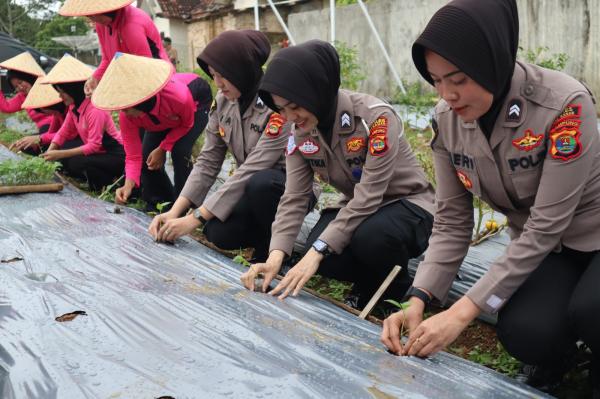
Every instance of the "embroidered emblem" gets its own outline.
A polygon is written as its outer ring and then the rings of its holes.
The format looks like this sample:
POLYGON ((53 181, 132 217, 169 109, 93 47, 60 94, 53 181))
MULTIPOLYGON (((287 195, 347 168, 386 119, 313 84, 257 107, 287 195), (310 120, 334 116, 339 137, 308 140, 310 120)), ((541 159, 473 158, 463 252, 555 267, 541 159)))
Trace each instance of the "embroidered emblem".
POLYGON ((281 128, 285 121, 281 115, 277 113, 273 113, 270 117, 266 127, 265 132, 268 137, 275 138, 279 136, 281 132, 281 128))
POLYGON ((382 156, 387 152, 388 148, 387 139, 387 135, 382 133, 377 133, 371 135, 369 139, 369 150, 371 155, 376 156, 382 156))
POLYGON ((542 144, 543 134, 535 135, 531 129, 527 129, 524 136, 513 140, 512 141, 513 146, 522 151, 530 151, 542 144))
POLYGON ((347 111, 343 111, 340 117, 340 120, 341 128, 350 127, 351 127, 351 119, 350 115, 347 111))
POLYGON ((263 101, 260 97, 257 97, 256 106, 260 108, 263 108, 265 105, 263 101))
POLYGON ((286 155, 291 155, 296 151, 297 147, 295 143, 295 139, 293 134, 290 134, 289 138, 288 136, 288 141, 286 149, 286 155))
POLYGON ((225 135, 225 131, 223 127, 221 126, 219 126, 219 128, 218 133, 220 137, 224 137, 225 135))
POLYGON ((521 100, 517 99, 513 99, 508 103, 507 110, 506 121, 509 122, 519 122, 521 118, 522 102, 521 100))
POLYGON ((379 117, 370 127, 370 131, 369 134, 372 135, 380 134, 387 135, 388 125, 388 123, 387 118, 382 116, 383 117, 379 117))
POLYGON ((555 159, 559 159, 565 161, 578 157, 583 149, 579 139, 580 133, 578 129, 562 129, 557 132, 551 132, 550 136, 551 142, 550 154, 555 159))
POLYGON ((362 168, 358 167, 352 169, 352 176, 353 176, 355 180, 360 181, 360 180, 362 176, 362 168))
POLYGON ((217 107, 217 104, 216 99, 213 99, 212 104, 211 102, 210 112, 215 111, 217 107))
POLYGON ((472 189, 473 185, 469 177, 464 172, 458 171, 457 170, 457 175, 459 179, 466 189, 468 190, 472 189))
POLYGON ((304 154, 309 155, 317 153, 320 149, 320 148, 317 143, 314 142, 310 139, 308 139, 297 148, 304 154))
POLYGON ((581 132, 580 131, 581 120, 579 119, 581 115, 581 105, 577 104, 569 104, 555 120, 553 123, 549 134, 551 143, 549 151, 552 158, 567 161, 576 158, 581 154, 583 149, 580 139, 581 132))
POLYGON ((353 138, 350 138, 346 143, 347 151, 350 152, 357 152, 359 151, 366 146, 366 141, 364 137, 357 137, 353 138))

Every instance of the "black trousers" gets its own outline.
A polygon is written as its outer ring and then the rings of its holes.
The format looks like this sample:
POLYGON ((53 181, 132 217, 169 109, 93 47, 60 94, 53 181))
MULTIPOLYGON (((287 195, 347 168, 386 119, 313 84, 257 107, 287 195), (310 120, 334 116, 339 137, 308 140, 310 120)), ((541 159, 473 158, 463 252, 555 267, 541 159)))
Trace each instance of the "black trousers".
MULTIPOLYGON (((87 180, 90 188, 95 191, 100 191, 105 187, 111 184, 124 173, 125 154, 122 146, 115 140, 107 134, 104 134, 102 145, 106 152, 101 154, 79 155, 68 158, 62 159, 63 171, 70 176, 87 180)), ((61 149, 69 149, 81 146, 83 143, 80 138, 65 142, 61 149)))
POLYGON ((167 202, 173 202, 179 195, 193 167, 192 150, 194 144, 204 129, 208 121, 208 107, 203 107, 197 109, 193 126, 187 134, 178 140, 172 148, 171 155, 174 171, 174 186, 166 171, 164 165, 161 169, 152 171, 147 168, 146 161, 150 153, 157 148, 170 130, 159 132, 142 132, 143 166, 142 164, 141 183, 142 199, 152 206, 158 203, 167 202))
POLYGON ((214 218, 207 222, 203 231, 208 240, 223 249, 232 250, 250 247, 255 248, 254 257, 257 261, 266 261, 271 235, 271 226, 274 221, 279 201, 284 192, 286 179, 285 171, 274 169, 267 169, 256 173, 250 178, 245 188, 244 194, 236 205, 227 220, 223 221, 214 218))
MULTIPOLYGON (((354 283, 353 292, 361 297, 361 305, 372 296, 395 265, 403 266, 401 272, 381 298, 400 300, 412 282, 407 270, 408 260, 418 256, 426 250, 431 233, 433 218, 428 212, 406 200, 400 200, 381 208, 362 222, 355 231, 348 246, 339 254, 332 254, 322 261, 318 271, 320 275, 354 283)), ((326 209, 308 237, 307 248, 317 239, 329 224, 337 215, 340 209, 326 209)))
MULTIPOLYGON (((594 356, 594 367, 600 367, 600 251, 587 253, 564 248, 562 252, 549 254, 508 301, 498 314, 497 332, 499 340, 511 355, 527 364, 556 367, 574 350, 575 342, 580 339, 591 349, 594 356)), ((600 376, 596 375, 596 384, 600 385, 600 376)))

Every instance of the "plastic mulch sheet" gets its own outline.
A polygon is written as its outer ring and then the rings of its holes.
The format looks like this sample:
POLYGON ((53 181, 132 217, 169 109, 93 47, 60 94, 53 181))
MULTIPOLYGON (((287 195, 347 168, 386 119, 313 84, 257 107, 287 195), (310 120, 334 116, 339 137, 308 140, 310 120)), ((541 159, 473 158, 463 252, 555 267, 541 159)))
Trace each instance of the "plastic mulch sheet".
MULTIPOLYGON (((168 395, 177 398, 408 398, 522 398, 545 397, 540 393, 492 371, 445 353, 429 359, 399 358, 386 353, 379 341, 380 328, 306 293, 283 302, 265 295, 244 290, 238 280, 243 269, 223 256, 187 238, 179 240, 174 246, 154 243, 146 231, 150 217, 126 208, 122 214, 107 213, 108 205, 68 187, 59 194, 31 194, 0 197, 0 343, 0 398, 155 398, 168 395)), ((0 158, 8 156, 0 148, 0 158)))

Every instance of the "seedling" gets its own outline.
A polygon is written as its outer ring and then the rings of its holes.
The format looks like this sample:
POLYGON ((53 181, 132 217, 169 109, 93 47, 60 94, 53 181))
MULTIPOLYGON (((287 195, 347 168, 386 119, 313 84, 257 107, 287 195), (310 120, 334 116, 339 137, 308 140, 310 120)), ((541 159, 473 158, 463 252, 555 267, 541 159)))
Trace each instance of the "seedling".
POLYGON ((0 131, 0 143, 4 144, 4 145, 8 146, 11 144, 24 137, 24 135, 16 131, 7 129, 5 130, 0 131))
POLYGON ((37 185, 51 183, 53 182, 55 172, 60 167, 60 163, 54 162, 47 162, 41 158, 31 158, 23 160, 7 160, 0 163, 0 186, 37 185))

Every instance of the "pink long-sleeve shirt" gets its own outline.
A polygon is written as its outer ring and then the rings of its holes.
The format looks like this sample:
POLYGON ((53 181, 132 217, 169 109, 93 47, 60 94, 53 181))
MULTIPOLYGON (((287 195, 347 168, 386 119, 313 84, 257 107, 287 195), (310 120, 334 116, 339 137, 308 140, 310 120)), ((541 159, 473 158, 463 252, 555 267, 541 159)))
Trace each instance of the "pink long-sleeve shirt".
POLYGON ((56 134, 59 130, 64 122, 66 116, 62 114, 54 114, 49 116, 53 119, 51 119, 50 127, 49 127, 48 131, 40 135, 40 143, 43 145, 49 145, 52 141, 56 134))
POLYGON ((121 144, 123 143, 120 132, 116 128, 111 117, 110 113, 98 109, 93 106, 89 98, 86 98, 77 109, 79 116, 78 118, 72 111, 75 105, 70 106, 64 123, 54 137, 52 141, 61 147, 66 141, 71 140, 79 136, 84 144, 81 148, 85 156, 97 153, 104 153, 105 151, 102 145, 103 134, 108 134, 121 144))
POLYGON ((168 55, 164 49, 160 35, 156 27, 151 19, 144 11, 132 6, 128 6, 118 11, 114 20, 108 25, 96 24, 96 30, 101 48, 102 58, 100 65, 96 70, 93 75, 98 81, 100 81, 115 53, 120 52, 153 58, 160 58, 170 62, 168 55))
POLYGON ((192 74, 175 74, 167 84, 156 96, 156 104, 149 114, 144 113, 137 117, 129 117, 124 112, 120 112, 119 117, 120 125, 126 156, 125 168, 126 178, 132 180, 139 186, 143 160, 142 149, 142 144, 139 133, 139 127, 149 132, 158 132, 170 129, 159 146, 166 151, 171 151, 175 143, 189 132, 194 125, 194 116, 197 106, 186 84, 199 77, 192 74))
MULTIPOLYGON (((23 104, 26 98, 25 94, 20 92, 10 99, 6 99, 3 93, 0 90, 0 112, 5 113, 15 113, 21 111, 22 104, 23 104)), ((52 121, 51 116, 31 109, 25 110, 29 116, 36 125, 39 128, 46 125, 50 125, 52 121)))

